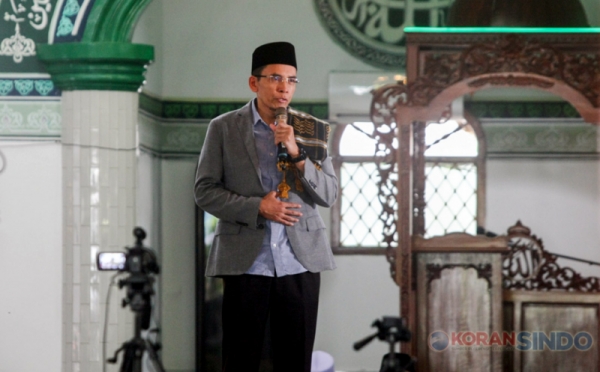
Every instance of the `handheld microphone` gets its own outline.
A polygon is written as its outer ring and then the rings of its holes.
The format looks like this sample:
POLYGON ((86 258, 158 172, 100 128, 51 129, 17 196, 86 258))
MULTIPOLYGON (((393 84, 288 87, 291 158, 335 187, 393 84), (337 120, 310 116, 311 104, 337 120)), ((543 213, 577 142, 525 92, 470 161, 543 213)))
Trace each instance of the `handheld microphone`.
MULTIPOLYGON (((275 123, 276 127, 280 123, 287 123, 287 109, 284 107, 280 107, 275 110, 275 123)), ((281 141, 278 145, 278 160, 280 161, 284 161, 288 158, 288 154, 287 150, 285 146, 281 141)))

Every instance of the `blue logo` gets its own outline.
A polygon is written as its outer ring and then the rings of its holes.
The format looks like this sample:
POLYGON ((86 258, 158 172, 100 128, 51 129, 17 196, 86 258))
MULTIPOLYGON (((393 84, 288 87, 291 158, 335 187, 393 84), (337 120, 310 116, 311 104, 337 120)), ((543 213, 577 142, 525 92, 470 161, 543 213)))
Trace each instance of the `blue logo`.
POLYGON ((447 349, 449 345, 449 338, 447 334, 445 332, 441 331, 436 331, 432 333, 431 333, 429 337, 428 343, 430 348, 435 351, 441 352, 447 349))

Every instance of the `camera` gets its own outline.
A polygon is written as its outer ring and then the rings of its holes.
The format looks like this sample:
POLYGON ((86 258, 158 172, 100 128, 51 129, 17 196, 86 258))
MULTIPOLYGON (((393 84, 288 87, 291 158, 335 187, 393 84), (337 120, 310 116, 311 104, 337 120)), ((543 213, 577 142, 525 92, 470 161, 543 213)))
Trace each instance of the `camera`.
POLYGON ((146 233, 142 228, 136 227, 133 233, 136 238, 136 243, 134 247, 126 247, 127 252, 100 252, 97 256, 97 266, 100 271, 123 271, 132 274, 159 274, 159 268, 156 256, 154 252, 144 247, 142 242, 146 237, 146 233))
POLYGON ((159 267, 155 253, 143 245, 143 240, 147 237, 145 232, 141 227, 136 227, 133 232, 136 239, 134 247, 125 247, 126 252, 100 252, 97 256, 97 268, 102 271, 116 271, 130 274, 125 278, 118 281, 119 289, 126 287, 126 296, 121 303, 123 307, 129 306, 135 314, 134 331, 134 338, 126 342, 115 352, 114 357, 107 359, 108 363, 116 363, 119 352, 124 352, 120 372, 142 372, 142 356, 146 351, 154 370, 161 372, 165 371, 158 357, 157 352, 161 346, 157 343, 153 343, 142 337, 142 330, 148 330, 151 322, 152 302, 151 298, 155 294, 154 287, 155 279, 154 275, 159 274, 159 267))

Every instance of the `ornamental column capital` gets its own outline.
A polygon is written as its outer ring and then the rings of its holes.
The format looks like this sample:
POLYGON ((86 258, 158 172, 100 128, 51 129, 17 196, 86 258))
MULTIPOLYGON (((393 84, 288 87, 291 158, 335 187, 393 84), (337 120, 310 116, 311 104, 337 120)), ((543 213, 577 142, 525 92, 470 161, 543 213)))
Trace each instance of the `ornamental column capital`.
POLYGON ((98 90, 137 91, 145 81, 145 73, 148 65, 154 58, 154 46, 142 44, 134 44, 127 42, 98 41, 92 42, 45 44, 38 45, 38 58, 45 66, 56 86, 62 90, 98 90))

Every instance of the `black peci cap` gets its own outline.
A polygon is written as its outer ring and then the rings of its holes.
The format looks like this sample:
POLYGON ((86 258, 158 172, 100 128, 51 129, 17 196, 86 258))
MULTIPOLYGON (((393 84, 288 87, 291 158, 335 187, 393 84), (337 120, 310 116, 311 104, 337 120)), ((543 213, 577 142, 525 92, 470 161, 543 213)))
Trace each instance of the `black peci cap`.
POLYGON ((274 42, 259 46, 254 51, 252 57, 252 68, 251 72, 258 68, 271 64, 285 64, 297 68, 294 46, 288 42, 274 42))

